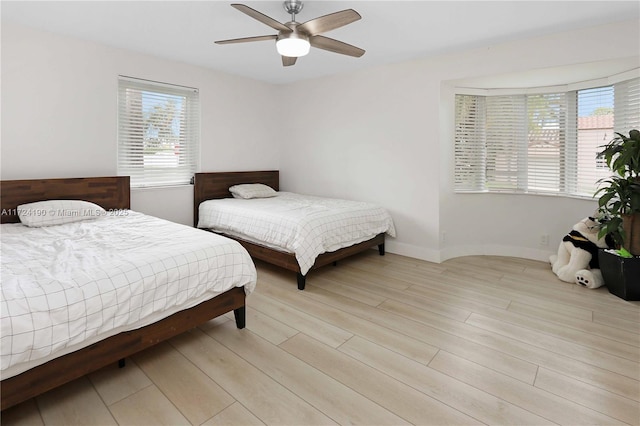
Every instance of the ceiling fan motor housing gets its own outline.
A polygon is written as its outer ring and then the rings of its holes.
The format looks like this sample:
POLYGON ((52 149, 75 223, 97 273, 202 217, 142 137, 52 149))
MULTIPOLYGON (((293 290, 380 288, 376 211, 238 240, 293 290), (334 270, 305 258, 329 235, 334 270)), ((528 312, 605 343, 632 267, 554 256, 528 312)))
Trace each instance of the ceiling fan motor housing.
POLYGON ((276 41, 286 39, 300 39, 304 40, 309 41, 309 37, 305 34, 294 30, 293 32, 289 32, 285 33, 284 32, 280 32, 276 40, 276 41))
POLYGON ((309 39, 308 34, 303 31, 298 31, 297 27, 299 26, 299 22, 291 21, 284 24, 286 26, 291 29, 291 32, 285 31, 279 31, 277 40, 285 38, 299 38, 304 39, 308 41, 309 39))

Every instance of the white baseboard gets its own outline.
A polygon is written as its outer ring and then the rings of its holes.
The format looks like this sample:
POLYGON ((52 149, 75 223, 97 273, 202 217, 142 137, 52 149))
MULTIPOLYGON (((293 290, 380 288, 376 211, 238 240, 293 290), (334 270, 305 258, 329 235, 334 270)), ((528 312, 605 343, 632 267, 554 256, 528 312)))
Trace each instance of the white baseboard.
POLYGON ((385 248, 388 252, 400 255, 414 258, 431 262, 440 263, 440 251, 397 242, 389 239, 387 239, 385 243, 385 248))
POLYGON ((555 253, 549 250, 545 250, 511 246, 495 245, 480 245, 476 246, 462 246, 440 250, 441 261, 458 257, 476 255, 487 255, 513 257, 548 262, 550 256, 555 253))
POLYGON ((458 257, 480 255, 487 255, 513 257, 548 262, 550 257, 555 251, 512 246, 496 245, 486 244, 488 245, 460 246, 439 250, 435 250, 387 240, 385 246, 387 252, 432 262, 440 263, 446 260, 458 257))

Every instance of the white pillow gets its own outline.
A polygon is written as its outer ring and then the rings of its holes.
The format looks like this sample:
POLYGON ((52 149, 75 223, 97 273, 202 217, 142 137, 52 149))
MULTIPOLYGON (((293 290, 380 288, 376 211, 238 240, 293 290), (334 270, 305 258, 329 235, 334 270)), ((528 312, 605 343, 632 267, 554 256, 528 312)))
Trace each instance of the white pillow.
POLYGON ((234 198, 250 199, 255 198, 262 198, 273 197, 277 195, 277 192, 269 186, 262 184, 256 183, 254 184, 242 184, 231 186, 229 189, 234 198))
POLYGON ((29 227, 41 227, 50 226, 98 218, 106 215, 106 211, 101 206, 87 201, 77 200, 48 200, 19 205, 17 209, 19 218, 21 223, 29 227))

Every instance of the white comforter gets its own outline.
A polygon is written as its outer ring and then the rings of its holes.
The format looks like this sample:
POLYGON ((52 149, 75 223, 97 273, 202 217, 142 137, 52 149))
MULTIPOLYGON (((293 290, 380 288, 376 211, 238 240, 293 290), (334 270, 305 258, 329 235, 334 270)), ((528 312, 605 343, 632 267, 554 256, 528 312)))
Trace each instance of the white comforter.
POLYGON ((294 253, 304 276, 312 266, 317 256, 322 253, 334 251, 372 238, 379 233, 386 233, 391 236, 395 236, 395 230, 392 219, 386 209, 371 203, 325 198, 279 191, 276 197, 249 199, 226 198, 202 202, 199 207, 199 220, 198 227, 209 229, 263 244, 287 252, 294 253))
POLYGON ((256 271, 249 255, 237 242, 217 235, 131 211, 120 211, 118 216, 112 215, 93 220, 41 228, 29 228, 20 224, 6 224, 1 226, 1 366, 3 378, 10 377, 48 360, 83 347, 125 330, 136 329, 207 300, 233 287, 244 287, 248 295, 256 286, 256 271))

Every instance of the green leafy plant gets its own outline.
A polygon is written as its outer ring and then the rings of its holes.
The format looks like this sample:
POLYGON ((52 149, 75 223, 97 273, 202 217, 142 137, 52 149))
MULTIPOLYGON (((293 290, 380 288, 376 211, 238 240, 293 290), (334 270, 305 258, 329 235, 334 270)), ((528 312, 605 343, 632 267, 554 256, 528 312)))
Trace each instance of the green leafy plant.
POLYGON ((598 198, 599 214, 603 218, 599 236, 601 237, 607 234, 611 234, 618 245, 625 245, 624 222, 634 215, 640 214, 640 130, 631 130, 628 137, 619 133, 607 144, 603 146, 603 150, 598 154, 598 158, 604 158, 607 165, 615 174, 608 178, 602 179, 597 183, 604 184, 595 194, 598 198))
POLYGON ((628 137, 620 133, 615 133, 616 136, 608 143, 600 148, 604 148, 597 156, 597 158, 604 158, 607 165, 610 169, 621 177, 636 178, 640 177, 640 131, 636 130, 631 130, 628 137))
POLYGON ((612 235, 617 244, 622 245, 624 241, 624 234, 622 227, 623 217, 629 215, 640 212, 640 184, 638 180, 615 176, 599 181, 608 184, 608 185, 599 189, 595 195, 600 195, 598 201, 599 209, 602 218, 601 223, 602 225, 599 234, 599 238, 607 234, 612 235))

